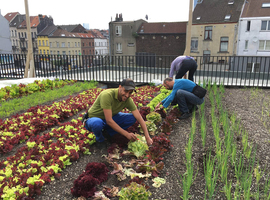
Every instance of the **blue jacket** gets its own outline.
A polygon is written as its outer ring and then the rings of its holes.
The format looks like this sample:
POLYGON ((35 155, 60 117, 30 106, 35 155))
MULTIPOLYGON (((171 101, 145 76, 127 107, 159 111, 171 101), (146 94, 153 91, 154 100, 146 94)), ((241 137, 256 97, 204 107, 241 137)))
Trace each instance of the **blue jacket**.
POLYGON ((163 100, 161 101, 164 107, 167 108, 173 100, 177 91, 180 89, 190 92, 192 92, 193 88, 196 86, 196 82, 195 84, 194 82, 187 79, 175 79, 175 83, 174 83, 172 91, 170 95, 163 100))

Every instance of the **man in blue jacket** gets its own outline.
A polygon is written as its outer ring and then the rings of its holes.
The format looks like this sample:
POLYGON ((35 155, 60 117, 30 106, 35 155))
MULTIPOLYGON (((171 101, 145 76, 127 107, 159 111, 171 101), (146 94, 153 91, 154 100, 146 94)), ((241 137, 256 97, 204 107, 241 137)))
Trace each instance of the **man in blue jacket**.
POLYGON ((168 90, 172 90, 171 94, 163 100, 158 104, 157 105, 155 109, 161 108, 160 107, 161 103, 162 104, 161 109, 166 108, 168 107, 173 100, 177 102, 180 112, 182 113, 179 119, 184 119, 190 117, 193 110, 197 108, 197 105, 201 105, 204 101, 204 98, 200 98, 195 95, 192 93, 193 89, 196 85, 193 81, 185 79, 175 79, 175 81, 173 81, 173 79, 169 77, 170 78, 166 78, 163 82, 163 84, 168 90))

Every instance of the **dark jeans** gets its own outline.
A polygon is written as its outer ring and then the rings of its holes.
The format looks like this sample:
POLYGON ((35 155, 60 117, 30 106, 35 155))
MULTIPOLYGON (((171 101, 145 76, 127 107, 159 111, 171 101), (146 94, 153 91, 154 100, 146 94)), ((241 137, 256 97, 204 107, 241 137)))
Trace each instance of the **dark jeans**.
POLYGON ((183 90, 179 89, 176 93, 175 97, 173 101, 176 101, 178 105, 179 109, 182 113, 186 113, 189 112, 190 109, 192 109, 192 107, 196 105, 200 105, 204 102, 204 98, 200 98, 193 94, 193 93, 183 90))
MULTIPOLYGON (((115 132, 109 125, 108 126, 105 119, 98 118, 96 117, 91 117, 93 118, 88 118, 85 124, 85 128, 91 132, 93 132, 94 133, 96 137, 96 141, 100 142, 104 142, 104 137, 102 133, 103 129, 107 130, 108 134, 111 136, 112 136, 119 133, 115 132)), ((136 122, 136 118, 134 117, 132 113, 125 113, 119 112, 119 113, 113 116, 112 118, 122 129, 126 130, 136 122)))
POLYGON ((190 58, 186 58, 188 59, 183 60, 180 66, 180 68, 176 75, 175 79, 181 79, 187 72, 188 70, 189 72, 189 74, 188 79, 192 81, 194 80, 193 77, 194 74, 197 69, 197 65, 196 61, 190 58))

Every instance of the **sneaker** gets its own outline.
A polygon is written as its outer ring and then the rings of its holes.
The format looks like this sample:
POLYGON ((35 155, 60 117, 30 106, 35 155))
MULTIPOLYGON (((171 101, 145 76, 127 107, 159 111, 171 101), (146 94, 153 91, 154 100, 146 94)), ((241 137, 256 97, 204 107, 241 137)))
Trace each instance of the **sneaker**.
POLYGON ((188 112, 185 112, 187 113, 183 113, 180 117, 177 118, 181 119, 185 119, 191 116, 192 114, 188 112))

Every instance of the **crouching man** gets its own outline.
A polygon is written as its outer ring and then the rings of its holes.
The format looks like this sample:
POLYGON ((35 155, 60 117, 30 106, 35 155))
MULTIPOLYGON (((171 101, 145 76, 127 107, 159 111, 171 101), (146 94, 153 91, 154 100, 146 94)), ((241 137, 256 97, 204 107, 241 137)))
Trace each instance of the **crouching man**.
POLYGON ((94 133, 96 137, 96 141, 100 144, 104 142, 104 136, 102 132, 104 130, 106 130, 110 137, 119 133, 126 137, 129 140, 133 141, 138 140, 134 133, 127 132, 126 130, 136 122, 136 119, 142 128, 148 145, 151 145, 153 142, 149 135, 145 122, 139 112, 136 106, 133 101, 130 97, 135 89, 135 82, 131 79, 124 79, 118 88, 110 89, 105 90, 101 92, 97 98, 94 103, 88 111, 88 118, 85 122, 85 128, 90 131, 94 133), (131 111, 131 113, 125 113, 119 112, 125 108, 131 111))
POLYGON ((172 90, 171 94, 160 102, 155 108, 156 109, 160 108, 161 103, 162 104, 161 108, 165 107, 166 108, 170 105, 172 101, 177 103, 180 111, 182 113, 179 119, 184 119, 190 117, 192 113, 192 111, 197 110, 197 105, 201 105, 204 101, 204 98, 200 98, 194 94, 192 93, 193 89, 196 85, 193 81, 185 79, 175 79, 175 81, 174 82, 172 78, 166 78, 163 82, 164 87, 169 90, 172 90))

